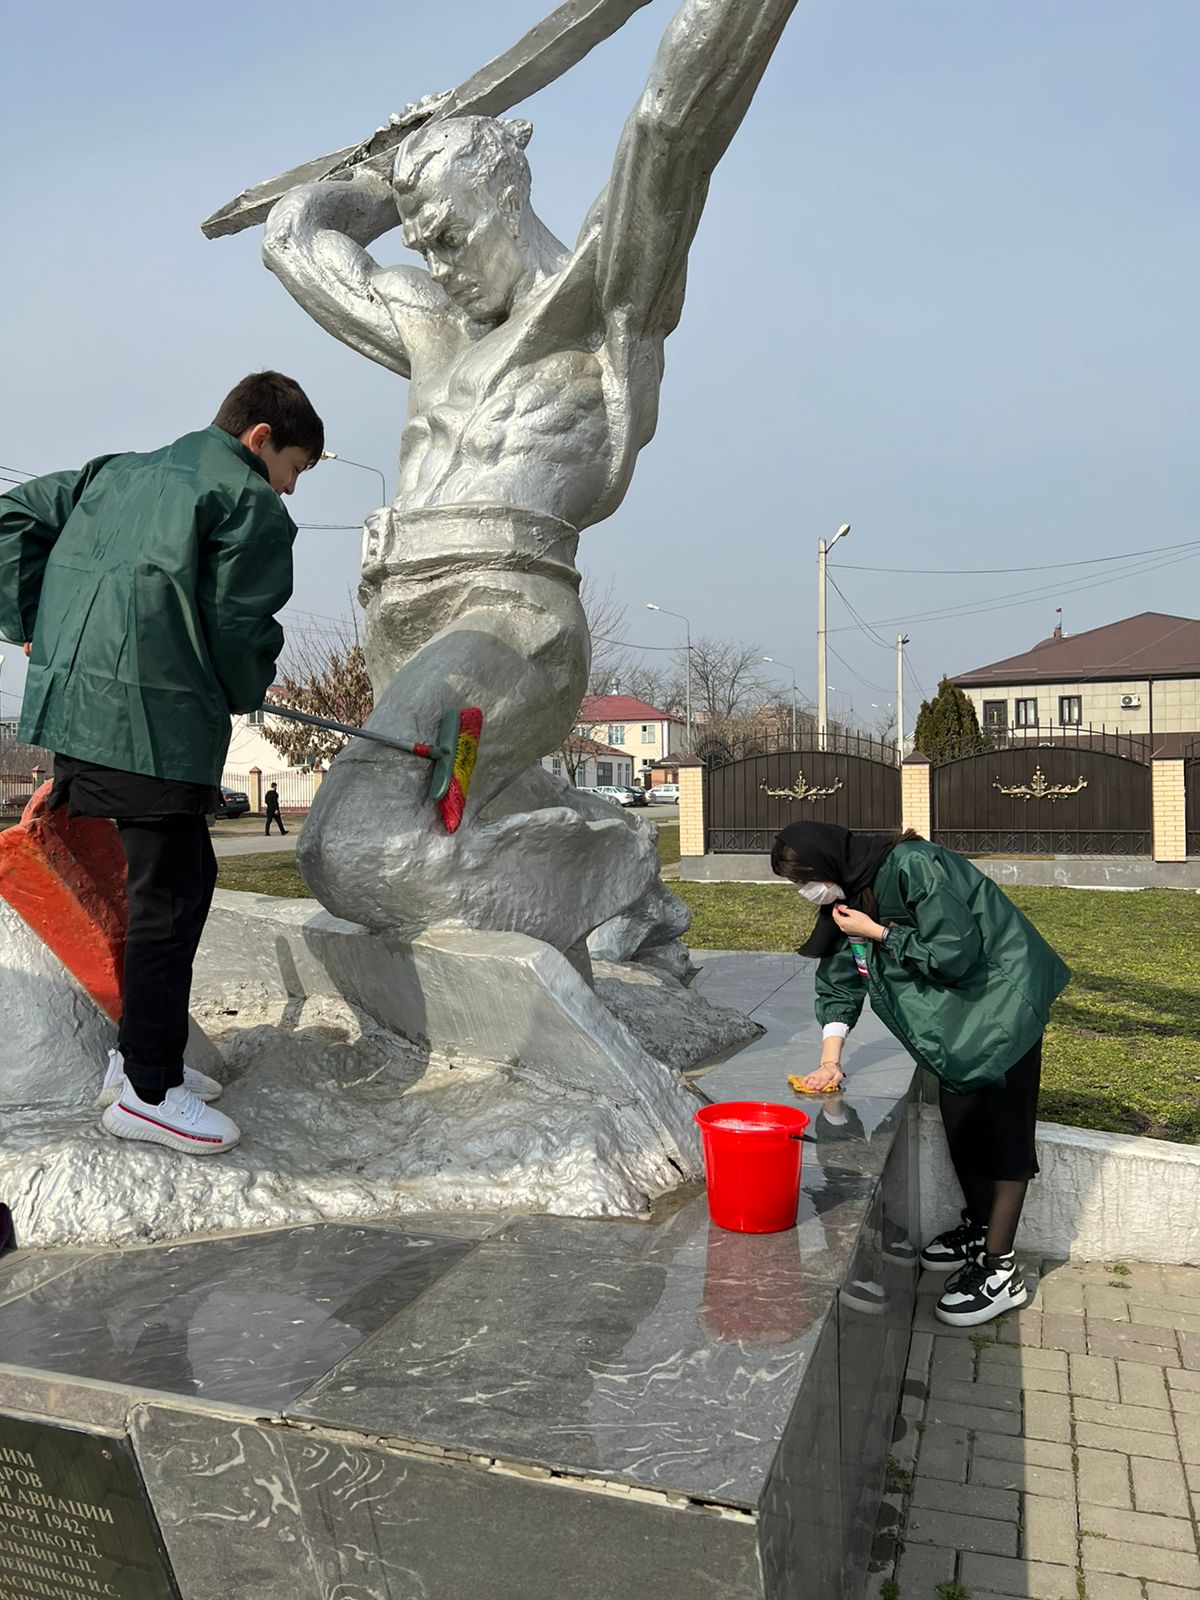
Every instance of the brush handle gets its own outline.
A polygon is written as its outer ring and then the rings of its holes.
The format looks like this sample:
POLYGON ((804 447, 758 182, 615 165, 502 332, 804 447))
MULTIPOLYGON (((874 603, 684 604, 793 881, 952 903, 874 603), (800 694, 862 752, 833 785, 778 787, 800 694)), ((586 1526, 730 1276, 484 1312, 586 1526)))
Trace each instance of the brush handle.
POLYGON ((415 745, 396 740, 361 728, 273 704, 266 704, 261 708, 265 714, 341 733, 350 737, 361 738, 412 755, 435 761, 444 759, 447 754, 452 754, 439 746, 415 745))

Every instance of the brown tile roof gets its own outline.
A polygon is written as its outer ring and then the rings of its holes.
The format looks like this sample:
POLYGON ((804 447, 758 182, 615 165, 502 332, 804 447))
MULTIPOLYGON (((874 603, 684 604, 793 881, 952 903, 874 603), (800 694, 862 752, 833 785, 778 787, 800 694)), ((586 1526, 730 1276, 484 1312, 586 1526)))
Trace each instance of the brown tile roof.
POLYGON ((1154 612, 1147 612, 1078 634, 1043 640, 1031 650, 954 677, 953 682, 961 688, 999 687, 1010 684, 1069 682, 1084 680, 1115 680, 1167 676, 1200 676, 1200 620, 1154 612))

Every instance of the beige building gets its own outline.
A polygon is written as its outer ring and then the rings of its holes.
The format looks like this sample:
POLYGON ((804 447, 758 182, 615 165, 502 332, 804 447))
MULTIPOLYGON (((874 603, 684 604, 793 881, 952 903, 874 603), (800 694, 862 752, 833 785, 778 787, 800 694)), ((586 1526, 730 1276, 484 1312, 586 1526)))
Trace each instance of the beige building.
POLYGON ((1178 757, 1200 738, 1200 621, 1162 613, 1147 612, 1076 635, 1055 634, 1029 651, 958 676, 953 681, 973 701, 981 726, 1025 731, 1031 736, 1076 728, 1142 735, 1150 740, 1154 754, 1178 757))
POLYGON ((581 706, 577 732, 590 739, 607 746, 629 758, 634 781, 648 788, 652 779, 651 767, 669 756, 678 753, 683 725, 680 719, 632 696, 612 695, 585 698, 581 706))

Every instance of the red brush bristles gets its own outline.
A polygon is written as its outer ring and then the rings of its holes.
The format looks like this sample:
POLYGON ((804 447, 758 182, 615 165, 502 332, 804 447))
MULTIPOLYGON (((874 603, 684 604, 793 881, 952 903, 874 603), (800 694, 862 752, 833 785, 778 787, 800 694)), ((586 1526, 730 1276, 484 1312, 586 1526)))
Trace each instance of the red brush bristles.
POLYGON ((454 834, 462 822, 470 783, 477 756, 483 721, 482 710, 476 706, 461 710, 459 718, 459 732, 451 782, 448 792, 438 805, 446 831, 454 834))

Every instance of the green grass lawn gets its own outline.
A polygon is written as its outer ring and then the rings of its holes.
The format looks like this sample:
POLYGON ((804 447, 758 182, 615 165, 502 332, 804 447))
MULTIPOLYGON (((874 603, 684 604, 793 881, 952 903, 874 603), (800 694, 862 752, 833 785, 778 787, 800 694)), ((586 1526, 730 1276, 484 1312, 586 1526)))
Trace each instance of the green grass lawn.
MULTIPOLYGON (((1183 891, 1151 890, 1130 894, 1015 886, 1006 892, 1071 966, 1073 980, 1055 1006, 1046 1036, 1041 1113, 1044 1119, 1084 1127, 1200 1143, 1200 896, 1183 891)), ((799 944, 814 915, 786 885, 676 883, 671 886, 694 911, 689 943, 699 948, 787 951, 799 944)))
MULTIPOLYGON (((1055 1006, 1046 1036, 1041 1113, 1044 1119, 1088 1128, 1200 1143, 1200 896, 1182 891, 1150 890, 1129 894, 1029 887, 1009 889, 1010 896, 1072 967, 1073 981, 1055 1006)), ((671 887, 689 904, 694 917, 688 941, 695 948, 791 951, 803 940, 813 914, 787 885, 673 883, 671 887)), ((291 852, 221 859, 219 886, 283 896, 304 895, 291 852)), ((677 829, 663 828, 658 837, 664 862, 677 847, 677 829)), ((852 1045, 847 1064, 853 1072, 852 1045)))

